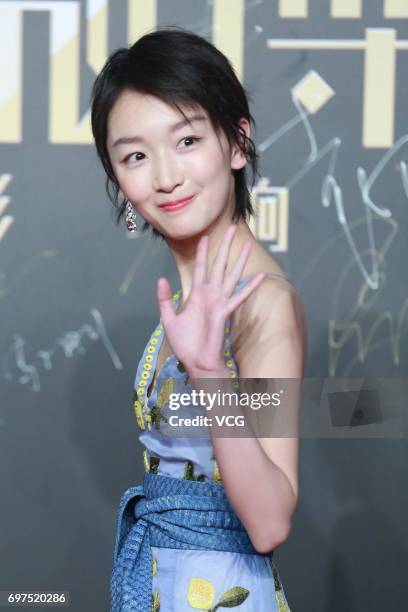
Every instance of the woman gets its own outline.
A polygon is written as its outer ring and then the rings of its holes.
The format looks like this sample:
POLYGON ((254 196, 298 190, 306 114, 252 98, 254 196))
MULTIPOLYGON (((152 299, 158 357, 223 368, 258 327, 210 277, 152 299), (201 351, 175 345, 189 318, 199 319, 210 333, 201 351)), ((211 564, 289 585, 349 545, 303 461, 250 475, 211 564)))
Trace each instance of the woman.
MULTIPOLYGON (((161 317, 138 364, 135 382, 134 405, 144 451, 144 483, 125 492, 120 503, 111 590, 111 611, 150 610, 165 612, 235 607, 243 611, 289 610, 272 556, 273 550, 287 538, 298 497, 298 437, 218 437, 210 426, 201 437, 173 434, 169 399, 176 393, 203 389, 209 379, 218 381, 223 390, 235 391, 238 378, 301 378, 304 370, 305 332, 301 306, 295 292, 272 257, 257 243, 246 222, 252 211, 244 168, 248 160, 256 174, 257 156, 250 134, 251 117, 247 96, 226 57, 202 37, 179 29, 163 29, 143 36, 129 49, 119 49, 109 58, 94 85, 92 97, 92 127, 98 153, 106 172, 108 193, 132 232, 136 226, 136 212, 144 219, 143 232, 150 227, 154 236, 165 240, 175 260, 181 281, 180 290, 172 296, 168 280, 160 277, 156 288, 161 317)), ((195 415, 192 400, 178 414, 195 415)), ((204 416, 206 406, 198 407, 204 416)))

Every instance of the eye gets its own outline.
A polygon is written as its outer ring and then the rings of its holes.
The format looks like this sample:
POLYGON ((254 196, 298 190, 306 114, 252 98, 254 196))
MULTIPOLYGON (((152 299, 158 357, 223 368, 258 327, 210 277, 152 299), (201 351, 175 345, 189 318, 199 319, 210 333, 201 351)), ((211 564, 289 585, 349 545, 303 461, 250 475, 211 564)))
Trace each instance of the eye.
POLYGON ((187 136, 182 139, 182 141, 186 141, 190 140, 191 141, 197 142, 202 139, 194 136, 187 136))
MULTIPOLYGON (((131 161, 131 158, 136 155, 136 156, 139 155, 139 156, 141 155, 143 156, 144 154, 136 152, 135 152, 128 155, 124 158, 123 162, 126 162, 131 161)), ((132 160, 135 161, 142 161, 139 159, 135 159, 137 160, 132 160)))

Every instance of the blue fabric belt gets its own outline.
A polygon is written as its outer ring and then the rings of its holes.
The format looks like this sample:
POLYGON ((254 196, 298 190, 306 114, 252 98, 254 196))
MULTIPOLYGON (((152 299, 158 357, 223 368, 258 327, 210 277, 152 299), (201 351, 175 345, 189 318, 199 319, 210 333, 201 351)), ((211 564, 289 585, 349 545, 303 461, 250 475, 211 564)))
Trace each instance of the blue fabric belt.
MULTIPOLYGON (((224 492, 224 487, 218 483, 203 481, 194 481, 145 472, 143 485, 129 488, 122 496, 120 501, 115 546, 113 571, 111 581, 111 612, 150 612, 152 592, 152 561, 151 546, 180 549, 192 549, 213 550, 254 554, 259 554, 254 547, 242 523, 234 511, 224 492)), ((271 552, 264 556, 271 557, 271 552)))

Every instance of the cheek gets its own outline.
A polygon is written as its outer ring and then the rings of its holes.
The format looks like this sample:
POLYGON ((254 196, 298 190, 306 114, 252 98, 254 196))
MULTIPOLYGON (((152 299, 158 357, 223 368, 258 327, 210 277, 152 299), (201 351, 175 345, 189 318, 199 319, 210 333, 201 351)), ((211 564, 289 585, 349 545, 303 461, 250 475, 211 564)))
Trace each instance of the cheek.
POLYGON ((118 173, 116 175, 121 190, 126 197, 136 204, 143 201, 149 193, 148 182, 145 175, 144 177, 142 169, 141 169, 136 172, 131 171, 118 173))
POLYGON ((186 180, 190 180, 203 188, 223 189, 228 185, 230 173, 229 167, 227 166, 226 161, 222 156, 218 150, 211 150, 201 157, 191 158, 185 168, 186 180))

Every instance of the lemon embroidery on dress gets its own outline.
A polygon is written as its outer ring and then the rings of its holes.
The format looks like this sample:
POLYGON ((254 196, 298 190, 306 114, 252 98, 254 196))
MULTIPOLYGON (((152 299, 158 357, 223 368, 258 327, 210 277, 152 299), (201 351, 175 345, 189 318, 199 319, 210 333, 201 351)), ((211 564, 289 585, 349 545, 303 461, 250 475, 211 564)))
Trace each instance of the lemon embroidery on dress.
POLYGON ((174 388, 174 383, 173 378, 169 377, 166 381, 162 386, 158 396, 157 403, 160 408, 164 407, 168 404, 170 396, 173 392, 174 388))
POLYGON ((210 581, 200 578, 192 578, 189 582, 187 597, 188 602, 192 608, 202 610, 211 610, 215 594, 215 589, 210 581))
POLYGON ((245 601, 250 593, 249 589, 237 586, 225 591, 218 602, 213 606, 215 594, 215 589, 211 582, 202 578, 192 578, 189 582, 187 597, 188 602, 192 608, 203 610, 207 612, 213 612, 222 607, 227 608, 238 607, 245 601))

